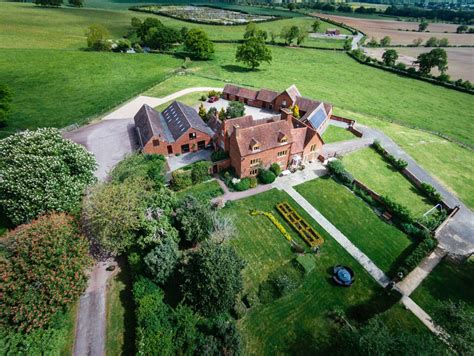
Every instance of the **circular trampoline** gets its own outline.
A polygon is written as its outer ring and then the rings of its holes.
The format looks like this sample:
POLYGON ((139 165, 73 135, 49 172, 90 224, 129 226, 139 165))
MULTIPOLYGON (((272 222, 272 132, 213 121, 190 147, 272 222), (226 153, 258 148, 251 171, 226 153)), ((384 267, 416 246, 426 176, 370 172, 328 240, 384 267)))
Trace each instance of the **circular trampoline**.
POLYGON ((351 268, 350 268, 346 266, 338 265, 333 268, 333 279, 338 285, 345 286, 347 287, 352 285, 354 281, 354 273, 351 268))

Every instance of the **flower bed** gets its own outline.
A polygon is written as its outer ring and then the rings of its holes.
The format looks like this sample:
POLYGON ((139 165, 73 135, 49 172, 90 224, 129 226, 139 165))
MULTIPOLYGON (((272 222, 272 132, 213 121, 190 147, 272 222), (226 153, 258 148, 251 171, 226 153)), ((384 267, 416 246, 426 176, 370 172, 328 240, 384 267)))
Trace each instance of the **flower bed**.
POLYGON ((294 243, 291 236, 286 230, 275 217, 272 213, 256 210, 251 210, 250 213, 251 216, 255 216, 262 215, 266 216, 277 228, 290 243, 294 243))
POLYGON ((300 235, 308 244, 309 246, 314 247, 321 245, 324 241, 324 239, 304 220, 287 202, 283 202, 276 205, 276 208, 285 219, 300 235))

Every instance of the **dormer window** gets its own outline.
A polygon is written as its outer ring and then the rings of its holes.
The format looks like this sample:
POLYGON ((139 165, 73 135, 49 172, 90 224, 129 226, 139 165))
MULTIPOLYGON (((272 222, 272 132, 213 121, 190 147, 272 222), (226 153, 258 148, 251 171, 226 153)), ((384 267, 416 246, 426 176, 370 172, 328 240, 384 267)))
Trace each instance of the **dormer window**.
POLYGON ((278 134, 278 141, 280 144, 284 144, 288 142, 288 138, 287 137, 284 133, 280 131, 278 134))
POLYGON ((250 142, 250 148, 253 152, 261 150, 260 149, 260 143, 256 140, 252 138, 250 142))
POLYGON ((197 136, 195 132, 191 132, 190 134, 189 132, 189 139, 196 139, 196 135, 197 136))

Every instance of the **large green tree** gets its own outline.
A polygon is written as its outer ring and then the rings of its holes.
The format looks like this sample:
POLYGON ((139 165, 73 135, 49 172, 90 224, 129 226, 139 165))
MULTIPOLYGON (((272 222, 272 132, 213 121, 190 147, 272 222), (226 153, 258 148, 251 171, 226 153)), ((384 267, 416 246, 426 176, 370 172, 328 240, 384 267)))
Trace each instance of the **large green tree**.
POLYGON ((7 119, 9 111, 10 111, 12 98, 12 93, 11 91, 6 85, 0 84, 0 127, 5 127, 7 124, 7 119))
POLYGON ((127 178, 123 183, 99 184, 92 189, 84 201, 82 214, 84 228, 91 240, 98 249, 97 253, 102 253, 102 249, 115 255, 121 254, 134 246, 145 248, 158 244, 165 238, 177 239, 177 232, 171 224, 169 218, 176 202, 174 195, 166 188, 156 191, 152 182, 144 177, 127 178))
POLYGON ((257 37, 252 37, 247 39, 244 43, 237 47, 236 55, 236 59, 238 62, 242 62, 249 66, 252 70, 260 66, 261 63, 265 61, 265 62, 270 63, 272 59, 272 55, 270 50, 265 44, 264 39, 257 37))
POLYGON ((167 50, 169 49, 180 40, 180 36, 177 31, 169 27, 161 26, 163 27, 153 27, 149 29, 143 40, 143 44, 153 49, 163 50, 167 50))
POLYGON ((180 255, 176 241, 171 238, 165 238, 160 241, 156 247, 155 247, 145 256, 144 261, 146 266, 146 270, 151 279, 158 284, 164 284, 174 271, 177 265, 180 255))
POLYGON ((93 155, 88 152, 84 147, 63 138, 59 130, 52 128, 46 128, 33 131, 24 131, 10 136, 0 141, 0 170, 1 174, 0 185, 0 207, 13 224, 17 225, 28 221, 43 213, 51 211, 70 211, 78 205, 87 186, 95 181, 93 173, 96 167, 96 162, 93 155))
POLYGON ((287 26, 282 29, 280 36, 284 40, 286 45, 291 45, 292 42, 296 39, 297 39, 300 34, 300 30, 297 26, 293 26, 289 27, 287 26))
POLYGON ((110 35, 109 31, 103 26, 99 24, 94 24, 89 26, 86 32, 87 44, 88 48, 95 51, 109 51, 111 48, 111 42, 109 41, 110 35))
POLYGON ((423 53, 418 56, 416 63, 418 63, 420 73, 425 75, 429 74, 432 68, 437 67, 443 75, 448 68, 448 61, 447 54, 445 50, 440 48, 436 48, 427 53, 423 53))
POLYGON ((390 66, 394 66, 397 59, 398 59, 398 55, 397 51, 393 49, 388 49, 390 50, 387 50, 383 53, 382 58, 385 65, 390 66))
POLYGON ((209 236, 212 226, 212 215, 209 203, 202 201, 191 195, 189 195, 182 199, 176 211, 176 225, 182 236, 185 240, 194 244, 206 240, 209 236))
POLYGON ((42 216, 29 224, 22 225, 8 233, 2 242, 4 246, 4 253, 0 260, 0 294, 2 298, 2 306, 0 310, 0 323, 14 329, 28 332, 40 328, 46 328, 55 314, 63 312, 65 307, 75 302, 86 287, 87 281, 85 270, 90 264, 91 260, 88 254, 89 248, 87 240, 81 236, 73 218, 63 213, 42 216))
POLYGON ((214 45, 209 39, 205 31, 199 28, 195 28, 188 31, 186 38, 184 42, 184 48, 193 58, 205 60, 211 58, 214 52, 214 45))
POLYGON ((184 281, 182 286, 182 290, 185 300, 190 306, 204 315, 215 315, 229 310, 234 304, 237 294, 243 289, 242 277, 241 272, 245 265, 244 261, 240 258, 231 246, 206 242, 200 249, 191 255, 189 260, 183 271, 184 281))

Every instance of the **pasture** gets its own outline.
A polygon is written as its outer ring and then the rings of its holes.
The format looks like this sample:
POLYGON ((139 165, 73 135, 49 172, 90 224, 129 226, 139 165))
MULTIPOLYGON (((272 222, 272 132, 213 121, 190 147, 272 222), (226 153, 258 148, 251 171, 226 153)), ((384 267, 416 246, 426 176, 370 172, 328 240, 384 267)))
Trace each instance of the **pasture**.
POLYGON ((358 138, 354 135, 348 130, 337 126, 329 125, 325 131, 322 136, 324 143, 331 143, 348 140, 357 139, 358 138))
POLYGON ((431 37, 444 38, 448 38, 450 45, 474 45, 474 34, 457 34, 455 29, 459 26, 455 24, 439 23, 430 23, 427 30, 430 32, 418 32, 418 22, 414 21, 403 21, 380 19, 370 19, 328 14, 315 14, 315 15, 330 19, 347 25, 357 29, 365 33, 369 39, 373 37, 378 41, 385 36, 391 37, 391 44, 404 45, 412 44, 414 40, 420 38, 425 42, 431 37))
MULTIPOLYGON (((255 196, 233 202, 221 212, 232 217, 239 235, 230 242, 247 262, 244 272, 244 294, 257 289, 270 273, 291 260, 294 256, 288 243, 283 236, 267 218, 262 216, 250 216, 249 209, 257 209, 271 212, 300 245, 304 243, 278 213, 274 207, 279 201, 287 201, 324 237, 325 241, 318 256, 314 256, 315 268, 306 275, 303 282, 297 289, 278 299, 251 308, 238 324, 244 339, 245 354, 298 353, 312 354, 322 352, 329 346, 334 323, 328 315, 335 309, 343 310, 350 318, 360 315, 360 311, 370 309, 372 314, 381 313, 386 323, 392 327, 404 327, 418 333, 427 332, 412 314, 389 300, 375 282, 349 254, 339 245, 285 193, 277 190, 272 190, 255 196), (355 272, 358 281, 350 288, 339 288, 331 282, 329 271, 336 263, 350 266, 355 272)), ((364 317, 370 317, 368 312, 364 317)))

